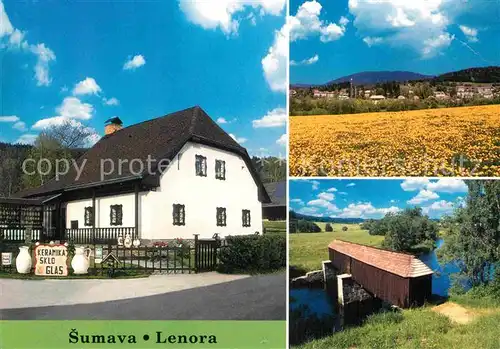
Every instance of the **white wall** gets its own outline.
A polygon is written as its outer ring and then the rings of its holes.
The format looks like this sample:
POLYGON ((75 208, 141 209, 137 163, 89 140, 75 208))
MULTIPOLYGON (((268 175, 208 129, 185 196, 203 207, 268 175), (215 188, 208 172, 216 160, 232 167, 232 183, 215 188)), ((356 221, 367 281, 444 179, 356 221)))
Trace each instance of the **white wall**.
MULTIPOLYGON (((121 227, 135 227, 135 198, 134 194, 126 194, 122 195, 110 196, 96 198, 96 228, 104 228, 117 227, 110 225, 110 205, 122 205, 123 215, 122 223, 121 227)), ((82 200, 68 202, 66 206, 67 211, 66 212, 66 227, 71 228, 71 221, 78 220, 79 224, 79 228, 86 228, 84 219, 85 215, 85 207, 92 207, 92 199, 88 199, 82 200)))
POLYGON ((257 232, 262 233, 262 206, 258 198, 258 188, 243 159, 236 154, 196 143, 187 143, 172 162, 169 168, 161 177, 161 187, 155 192, 148 192, 144 199, 143 222, 141 234, 143 238, 151 239, 186 238, 193 238, 193 234, 200 234, 200 237, 211 237, 215 232, 222 236, 251 234, 257 232), (174 204, 185 204, 185 226, 174 226, 172 213, 174 204), (207 159, 207 177, 196 176, 195 167, 195 155, 204 155, 207 159), (215 159, 226 161, 226 180, 219 180, 215 178, 215 159), (227 216, 227 227, 218 227, 216 223, 216 207, 225 207, 227 216), (247 209, 251 211, 251 227, 242 227, 242 209, 247 209))
MULTIPOLYGON (((256 232, 262 233, 262 206, 258 199, 258 188, 243 159, 236 154, 196 143, 187 143, 175 158, 160 179, 160 187, 155 191, 144 192, 140 194, 140 215, 139 223, 141 239, 168 239, 179 238, 192 239, 194 234, 199 234, 203 238, 207 238, 218 232, 220 236, 252 234, 256 232), (173 204, 185 204, 185 226, 173 226, 173 204), (195 176, 195 155, 204 155, 207 159, 207 177, 195 176), (226 180, 215 179, 215 159, 226 161, 226 180), (217 227, 216 222, 216 207, 225 207, 227 216, 226 227, 217 227), (251 210, 251 227, 242 227, 242 209, 251 210)), ((96 227, 110 227, 110 205, 123 204, 123 227, 135 227, 134 193, 100 198, 96 198, 96 227)), ((72 220, 79 220, 79 228, 84 228, 84 208, 92 205, 92 199, 69 202, 67 206, 67 228, 72 220)))

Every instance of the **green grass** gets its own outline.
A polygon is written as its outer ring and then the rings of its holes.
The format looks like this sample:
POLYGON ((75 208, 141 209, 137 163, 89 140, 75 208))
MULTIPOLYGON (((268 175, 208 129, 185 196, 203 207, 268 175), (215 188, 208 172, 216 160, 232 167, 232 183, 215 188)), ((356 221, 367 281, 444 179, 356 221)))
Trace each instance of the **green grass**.
POLYGON ((479 348, 484 349, 496 349, 500 347, 498 333, 500 318, 500 312, 481 316, 473 322, 463 325, 453 323, 446 317, 427 308, 419 308, 421 309, 405 310, 400 313, 392 313, 378 314, 371 316, 363 326, 349 329, 319 340, 313 340, 295 348, 306 349, 392 349, 396 348, 405 349, 442 349, 446 348, 461 349, 479 348))
MULTIPOLYGON (((321 262, 328 259, 328 244, 333 240, 338 239, 373 246, 380 247, 384 237, 382 236, 375 236, 369 235, 367 230, 361 229, 358 224, 332 224, 334 232, 308 233, 298 233, 290 234, 289 248, 290 250, 290 265, 308 271, 321 269, 321 262), (343 225, 348 227, 348 231, 342 231, 343 225)), ((326 223, 317 223, 320 227, 326 223)))
POLYGON ((266 234, 286 234, 287 225, 287 221, 273 221, 263 220, 263 227, 267 230, 266 234))

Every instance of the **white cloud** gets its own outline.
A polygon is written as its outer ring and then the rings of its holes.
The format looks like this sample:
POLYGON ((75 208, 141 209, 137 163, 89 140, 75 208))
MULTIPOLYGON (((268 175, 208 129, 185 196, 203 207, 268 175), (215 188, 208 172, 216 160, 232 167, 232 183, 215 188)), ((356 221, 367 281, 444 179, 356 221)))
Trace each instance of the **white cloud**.
POLYGON ((43 130, 54 126, 58 126, 62 125, 68 121, 72 126, 80 128, 89 133, 89 136, 85 139, 86 146, 92 146, 99 141, 101 137, 94 128, 86 126, 77 120, 62 116, 57 116, 48 118, 37 121, 32 127, 33 130, 43 130))
POLYGON ((6 48, 21 49, 25 52, 29 52, 33 54, 38 58, 34 68, 35 73, 35 77, 38 86, 46 86, 50 85, 51 81, 49 74, 49 66, 50 62, 55 61, 56 57, 53 51, 46 47, 44 43, 34 45, 28 43, 25 39, 26 34, 27 33, 13 27, 6 12, 3 1, 0 1, 0 39, 7 36, 7 44, 1 44, 0 48, 6 48))
POLYGON ((314 199, 316 200, 312 200, 307 203, 308 206, 319 207, 324 208, 331 212, 337 212, 339 211, 338 207, 334 204, 324 199, 314 199))
POLYGON ((453 202, 445 201, 446 200, 441 200, 436 202, 435 202, 428 206, 422 208, 422 212, 426 215, 428 215, 431 217, 439 217, 443 215, 448 215, 452 213, 453 213, 455 206, 453 202))
POLYGON ((328 201, 332 201, 334 198, 335 197, 334 194, 327 192, 323 192, 319 194, 316 196, 320 199, 322 199, 328 201))
POLYGON ((282 108, 276 108, 267 112, 267 114, 260 119, 254 120, 252 122, 254 128, 263 128, 278 127, 285 126, 287 120, 287 116, 286 109, 282 108))
POLYGON ((328 189, 327 192, 337 192, 338 190, 334 187, 332 187, 328 189))
POLYGON ((145 58, 141 55, 136 55, 132 58, 128 57, 130 58, 124 63, 123 69, 126 70, 134 70, 146 64, 146 62, 145 58))
POLYGON ((290 61, 290 65, 295 66, 307 65, 311 65, 319 61, 319 57, 317 54, 311 57, 297 62, 297 61, 292 60, 290 61))
POLYGON ((478 40, 477 36, 478 34, 478 30, 474 28, 465 26, 464 25, 460 25, 459 27, 460 29, 467 38, 469 42, 477 42, 478 40))
POLYGON ((296 212, 303 214, 308 215, 317 215, 318 208, 314 207, 304 207, 300 209, 296 212))
POLYGON ((35 45, 31 45, 30 48, 31 52, 37 56, 37 62, 34 69, 35 71, 35 77, 38 86, 48 86, 51 84, 52 80, 49 75, 49 66, 50 62, 55 61, 56 57, 54 53, 50 48, 46 47, 44 43, 35 45))
POLYGON ((288 140, 288 136, 287 134, 283 134, 280 138, 276 140, 276 144, 278 144, 278 145, 286 147, 288 140))
POLYGON ((66 97, 60 106, 55 109, 59 116, 71 119, 80 119, 87 120, 91 118, 93 113, 93 106, 90 104, 81 102, 78 98, 74 97, 66 97))
POLYGON ((468 192, 468 188, 464 181, 460 179, 452 178, 444 178, 439 180, 436 182, 432 182, 427 185, 427 189, 437 192, 451 193, 468 192))
POLYGON ((20 118, 16 116, 0 116, 0 122, 7 122, 11 123, 12 122, 16 122, 20 120, 20 118))
POLYGON ((419 191, 419 192, 416 196, 411 199, 407 201, 408 204, 417 205, 431 200, 438 199, 439 195, 432 191, 424 189, 423 189, 419 191))
POLYGON ((25 122, 21 121, 19 121, 15 123, 12 127, 12 128, 23 132, 26 131, 26 126, 25 122))
POLYGON ((296 41, 301 39, 305 39, 311 36, 319 35, 322 42, 327 42, 337 40, 345 34, 346 28, 349 21, 346 17, 341 17, 338 24, 325 22, 319 19, 322 8, 321 4, 315 0, 304 2, 298 9, 296 15, 289 17, 290 29, 290 41, 296 41))
POLYGON ((217 120, 217 123, 222 124, 227 124, 228 122, 225 118, 221 117, 220 116, 217 120))
POLYGON ((348 193, 346 192, 338 192, 339 195, 348 195, 348 193))
POLYGON ((237 15, 247 10, 253 11, 257 11, 260 16, 267 15, 280 15, 286 4, 286 0, 219 0, 215 1, 197 0, 180 0, 179 3, 180 8, 185 14, 189 21, 200 26, 205 29, 210 29, 214 30, 220 28, 221 31, 228 35, 237 33, 241 21, 245 19, 250 21, 254 26, 256 22, 255 16, 253 12, 246 16, 239 16, 237 15))
POLYGON ((349 183, 345 186, 348 187, 354 187, 356 184, 352 182, 350 183, 349 183))
POLYGON ((409 178, 404 180, 401 184, 401 188, 405 191, 414 191, 419 190, 426 187, 429 183, 429 180, 426 178, 409 178))
POLYGON ((402 47, 408 47, 420 53, 422 58, 431 58, 449 46, 454 37, 446 30, 452 19, 446 9, 448 1, 444 0, 416 1, 395 0, 373 1, 349 0, 348 6, 350 12, 355 18, 353 22, 361 36, 365 37, 367 45, 380 44, 381 40, 375 38, 383 38, 383 42, 393 46, 402 47))
POLYGON ((13 33, 14 29, 8 17, 6 12, 2 1, 0 1, 0 38, 7 35, 11 35, 13 33))
POLYGON ((24 134, 17 139, 15 143, 26 144, 33 144, 37 137, 37 135, 35 134, 24 134))
POLYGON ((386 208, 376 208, 369 202, 365 203, 350 204, 342 210, 337 216, 341 218, 381 218, 388 213, 395 213, 400 211, 401 209, 397 207, 393 206, 386 208))
POLYGON ((97 83, 94 78, 91 78, 87 77, 87 78, 83 80, 76 84, 73 90, 73 95, 85 95, 90 94, 94 95, 99 93, 102 91, 100 87, 97 83))
POLYGON ((119 100, 117 98, 113 97, 109 99, 105 98, 103 98, 103 103, 106 105, 110 106, 114 106, 119 105, 119 100))
POLYGON ((237 143, 242 144, 246 142, 247 140, 246 138, 240 137, 236 137, 234 134, 230 134, 231 138, 233 138, 237 143))
POLYGON ((299 199, 291 199, 290 201, 291 203, 295 203, 299 205, 304 205, 304 204, 303 200, 299 199))
POLYGON ((287 69, 289 52, 288 31, 288 26, 285 24, 281 29, 276 31, 273 45, 269 48, 268 53, 262 60, 261 62, 265 78, 272 91, 285 92, 287 88, 287 69))
POLYGON ((369 37, 364 37, 363 40, 366 44, 370 47, 380 44, 383 42, 383 38, 381 37, 371 37, 367 36, 369 37))

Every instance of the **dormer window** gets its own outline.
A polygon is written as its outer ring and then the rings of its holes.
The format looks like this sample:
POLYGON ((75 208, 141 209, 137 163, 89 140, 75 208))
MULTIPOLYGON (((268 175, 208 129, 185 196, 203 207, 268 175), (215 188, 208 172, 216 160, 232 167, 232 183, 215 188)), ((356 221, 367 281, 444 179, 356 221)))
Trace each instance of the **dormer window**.
POLYGON ((111 205, 110 208, 110 225, 113 226, 120 226, 124 223, 122 223, 123 217, 123 206, 121 205, 111 205))
POLYGON ((207 166, 206 157, 205 157, 201 155, 196 155, 196 160, 195 164, 196 170, 196 176, 201 176, 206 177, 207 175, 207 166))
POLYGON ((227 179, 226 178, 226 174, 225 161, 221 160, 216 160, 215 165, 215 167, 216 179, 223 180, 227 179))

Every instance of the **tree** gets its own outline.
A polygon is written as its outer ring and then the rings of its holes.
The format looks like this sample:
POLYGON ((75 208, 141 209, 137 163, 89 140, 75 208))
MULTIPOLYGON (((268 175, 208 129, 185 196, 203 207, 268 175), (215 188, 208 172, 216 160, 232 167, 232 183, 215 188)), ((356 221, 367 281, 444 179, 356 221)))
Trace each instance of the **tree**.
POLYGON ((33 188, 42 185, 48 180, 55 176, 57 160, 65 159, 69 160, 73 158, 73 149, 83 147, 88 145, 90 137, 92 133, 89 129, 82 125, 73 123, 68 120, 61 124, 53 126, 41 132, 35 141, 33 147, 28 154, 26 160, 35 160, 33 161, 26 161, 26 166, 22 169, 26 170, 23 175, 23 188, 33 188))
POLYGON ((325 231, 328 232, 333 232, 333 228, 331 224, 329 223, 328 222, 325 226, 325 231))
POLYGON ((457 262, 462 276, 466 276, 471 286, 490 284, 493 280, 493 268, 500 268, 500 181, 490 180, 470 180, 466 182, 468 189, 468 194, 466 200, 466 204, 456 210, 454 214, 446 223, 447 234, 445 234, 443 247, 440 252, 440 256, 445 263, 453 261, 457 262))
POLYGON ((430 220, 428 216, 423 215, 421 207, 408 208, 401 212, 394 214, 387 214, 382 220, 386 230, 383 246, 394 250, 411 252, 416 245, 423 244, 433 244, 437 238, 438 226, 436 222, 430 220))

